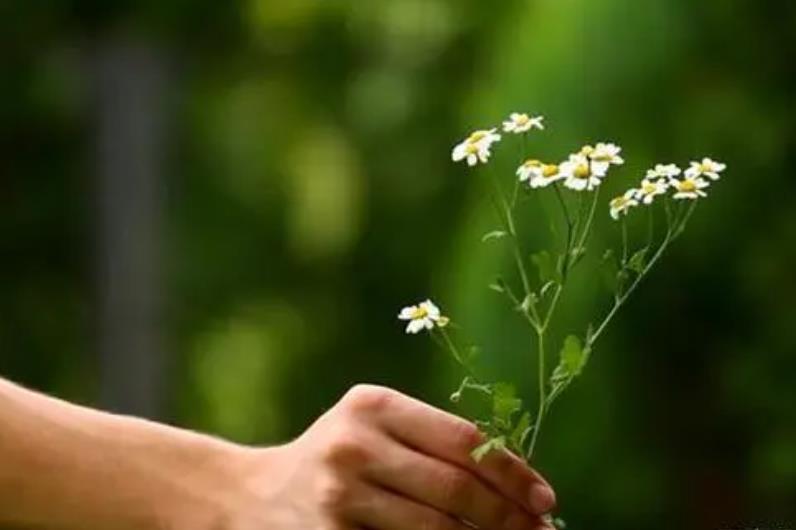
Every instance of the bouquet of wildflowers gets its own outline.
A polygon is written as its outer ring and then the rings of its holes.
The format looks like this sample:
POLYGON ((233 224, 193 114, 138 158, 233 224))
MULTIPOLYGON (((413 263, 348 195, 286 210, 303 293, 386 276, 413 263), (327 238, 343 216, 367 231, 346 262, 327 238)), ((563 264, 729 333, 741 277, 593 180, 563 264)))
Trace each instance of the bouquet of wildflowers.
POLYGON ((473 459, 479 460, 492 450, 509 450, 529 462, 533 457, 545 418, 558 398, 584 370, 600 337, 645 277, 684 230, 701 199, 707 196, 707 188, 720 177, 726 166, 707 157, 693 163, 684 171, 675 164, 659 164, 648 170, 637 186, 610 200, 606 208, 620 231, 621 248, 606 250, 600 264, 609 271, 612 300, 605 314, 581 331, 568 334, 561 344, 550 344, 549 332, 556 319, 556 310, 573 273, 586 254, 595 216, 600 209, 600 188, 609 173, 624 163, 620 147, 610 142, 584 146, 559 163, 545 161, 537 154, 530 155, 527 147, 532 136, 545 129, 543 117, 513 112, 502 125, 502 134, 495 128, 475 131, 452 149, 452 160, 474 168, 488 164, 494 148, 506 135, 519 142, 522 159, 509 187, 487 166, 490 194, 499 226, 483 236, 482 241, 500 240, 510 247, 517 280, 508 282, 502 275, 488 287, 502 295, 525 323, 532 338, 530 355, 537 369, 527 375, 535 381, 537 396, 533 407, 526 407, 511 382, 484 381, 478 374, 473 361, 477 348, 464 342, 452 331, 459 328, 429 299, 401 310, 397 318, 406 321, 406 332, 412 334, 425 331, 443 347, 464 370, 464 378, 450 399, 457 403, 467 391, 484 396, 490 403, 490 416, 475 420, 485 435, 484 442, 472 452, 473 459), (553 248, 531 251, 525 248, 516 214, 522 206, 521 197, 535 193, 552 193, 560 211, 552 223, 562 228, 553 232, 553 248), (646 228, 642 241, 632 241, 628 236, 628 221, 639 215, 646 228), (556 363, 551 366, 550 349, 558 352, 556 363))

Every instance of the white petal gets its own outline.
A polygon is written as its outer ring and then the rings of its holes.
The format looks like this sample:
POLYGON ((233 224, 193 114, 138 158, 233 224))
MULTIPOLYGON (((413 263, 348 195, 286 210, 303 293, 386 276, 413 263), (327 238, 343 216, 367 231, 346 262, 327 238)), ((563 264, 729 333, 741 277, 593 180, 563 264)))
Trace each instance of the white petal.
POLYGON ((409 307, 404 307, 401 311, 398 316, 399 319, 403 320, 407 320, 412 319, 412 315, 414 314, 417 309, 417 306, 407 306, 409 307))
POLYGON ((440 311, 438 307, 429 299, 428 299, 420 304, 426 311, 429 317, 433 320, 437 320, 440 315, 440 311))
POLYGON ((412 334, 416 334, 424 328, 424 324, 422 318, 417 320, 411 320, 407 325, 406 329, 406 333, 412 334))

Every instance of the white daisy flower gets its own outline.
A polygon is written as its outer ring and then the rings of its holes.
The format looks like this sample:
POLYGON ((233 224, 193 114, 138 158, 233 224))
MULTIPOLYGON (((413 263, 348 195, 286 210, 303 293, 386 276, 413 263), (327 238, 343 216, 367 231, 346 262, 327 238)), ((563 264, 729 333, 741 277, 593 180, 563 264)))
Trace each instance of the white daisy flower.
POLYGON ((652 180, 658 178, 662 178, 668 180, 678 176, 681 172, 680 168, 674 164, 658 164, 652 169, 647 170, 645 180, 652 180))
POLYGON ((600 184, 603 177, 608 166, 595 167, 591 162, 587 155, 582 152, 570 155, 567 161, 563 162, 560 166, 560 173, 565 180, 564 185, 569 188, 577 191, 586 190, 590 191, 600 184))
POLYGON ((534 128, 541 130, 544 130, 543 120, 543 116, 538 116, 532 117, 525 113, 512 113, 509 118, 509 119, 503 122, 503 132, 510 133, 512 132, 517 134, 524 133, 534 128))
POLYGON ((530 187, 535 188, 544 187, 563 178, 563 176, 558 165, 552 164, 546 164, 537 160, 528 160, 517 169, 516 173, 522 183, 528 180, 530 187))
POLYGON ((479 130, 474 132, 466 139, 454 147, 452 154, 452 160, 455 162, 466 160, 469 166, 474 166, 479 162, 486 163, 491 153, 491 148, 492 144, 500 140, 502 135, 496 133, 496 128, 486 130, 479 130))
POLYGON ((399 312, 398 319, 408 321, 405 333, 416 334, 424 329, 429 330, 433 329, 435 325, 443 328, 449 321, 447 317, 442 316, 438 307, 429 299, 419 303, 420 304, 405 307, 399 312))
POLYGON ((647 205, 651 204, 656 196, 666 193, 668 186, 667 180, 660 178, 660 176, 652 170, 647 171, 647 177, 642 180, 640 186, 636 191, 636 199, 641 201, 647 205), (650 172, 654 172, 651 180, 651 176, 650 172))
POLYGON ((700 197, 706 197, 707 193, 702 190, 710 185, 710 182, 700 177, 686 177, 681 180, 675 179, 671 179, 670 184, 675 190, 674 199, 685 199, 694 200, 700 197))
POLYGON ((580 152, 589 157, 592 162, 592 169, 597 172, 605 174, 610 165, 620 165, 625 162, 619 155, 621 148, 613 143, 598 143, 595 147, 585 146, 580 152))
POLYGON ((610 207, 610 215, 614 220, 618 220, 621 213, 622 214, 626 215, 631 207, 639 206, 636 197, 638 190, 634 189, 631 189, 626 191, 624 195, 619 196, 611 200, 609 205, 610 207))
POLYGON ((695 178, 703 176, 706 176, 712 180, 719 180, 721 172, 726 169, 726 165, 722 163, 713 160, 705 156, 701 162, 691 162, 689 167, 685 172, 685 176, 689 178, 695 178))

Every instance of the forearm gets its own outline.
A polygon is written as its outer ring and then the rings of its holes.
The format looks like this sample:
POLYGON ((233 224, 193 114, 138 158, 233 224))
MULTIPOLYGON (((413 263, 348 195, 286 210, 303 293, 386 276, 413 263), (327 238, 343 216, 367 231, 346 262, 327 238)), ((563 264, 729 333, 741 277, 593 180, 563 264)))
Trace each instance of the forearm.
POLYGON ((225 503, 225 490, 244 469, 240 469, 247 449, 206 436, 142 420, 94 411, 28 391, 0 379, 0 527, 8 525, 87 530, 113 528, 119 530, 166 528, 187 524, 186 513, 195 517, 194 528, 216 523, 208 520, 226 512, 225 507, 216 505, 225 503))

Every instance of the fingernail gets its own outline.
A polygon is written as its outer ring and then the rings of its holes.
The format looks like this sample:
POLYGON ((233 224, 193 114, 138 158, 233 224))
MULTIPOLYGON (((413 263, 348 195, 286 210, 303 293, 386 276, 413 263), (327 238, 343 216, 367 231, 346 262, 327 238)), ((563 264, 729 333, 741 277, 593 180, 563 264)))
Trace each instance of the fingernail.
POLYGON ((555 507, 555 494, 549 486, 540 483, 536 483, 531 487, 529 500, 531 509, 538 514, 546 513, 555 507))

